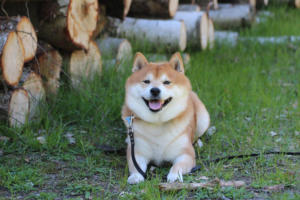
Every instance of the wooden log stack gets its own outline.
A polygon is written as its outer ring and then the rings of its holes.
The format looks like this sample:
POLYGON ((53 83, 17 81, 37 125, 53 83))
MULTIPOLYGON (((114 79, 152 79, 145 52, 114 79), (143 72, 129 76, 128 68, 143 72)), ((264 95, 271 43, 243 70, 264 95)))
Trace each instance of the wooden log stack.
POLYGON ((25 0, 14 0, 3 4, 7 10, 0 17, 0 66, 1 64, 0 77, 0 119, 6 119, 11 126, 22 126, 28 121, 34 121, 40 110, 40 103, 44 101, 46 96, 52 96, 58 92, 61 71, 66 70, 69 74, 71 85, 75 88, 79 86, 82 79, 92 79, 95 75, 99 76, 102 68, 100 51, 97 45, 93 40, 94 32, 99 24, 99 9, 98 0, 84 0, 80 1, 72 0, 67 0, 63 1, 57 0, 44 2, 42 1, 27 1, 29 10, 27 12, 34 13, 38 13, 33 25, 28 17, 17 15, 26 15, 25 11, 19 8, 17 14, 12 8, 21 2, 25 5, 25 0), (63 61, 66 63, 67 69, 62 68, 63 61))

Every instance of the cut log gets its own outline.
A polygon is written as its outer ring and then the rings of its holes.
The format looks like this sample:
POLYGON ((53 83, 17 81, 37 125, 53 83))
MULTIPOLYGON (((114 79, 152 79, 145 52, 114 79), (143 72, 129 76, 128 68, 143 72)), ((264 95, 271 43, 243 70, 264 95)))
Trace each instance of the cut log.
POLYGON ((218 1, 221 5, 222 3, 229 4, 227 3, 234 4, 248 4, 253 8, 257 7, 256 6, 256 4, 257 0, 218 0, 218 1))
POLYGON ((7 94, 3 94, 1 100, 1 113, 7 115, 10 126, 15 127, 20 127, 24 125, 27 122, 30 105, 29 98, 27 91, 23 89, 17 89, 12 92, 10 92, 7 94))
POLYGON ((212 49, 214 46, 215 37, 214 34, 215 30, 214 32, 214 26, 213 21, 210 17, 208 20, 208 35, 207 33, 208 37, 208 41, 209 49, 212 49))
POLYGON ((224 44, 224 43, 229 45, 232 46, 236 46, 238 41, 239 36, 238 32, 222 31, 216 31, 215 34, 215 40, 217 44, 224 44))
POLYGON ((55 47, 63 49, 67 51, 72 51, 76 49, 82 48, 86 50, 88 49, 89 43, 95 30, 97 25, 98 13, 98 0, 86 0, 78 1, 74 0, 70 0, 61 1, 57 0, 45 3, 41 9, 41 16, 42 22, 39 29, 39 35, 44 41, 48 42, 55 47))
POLYGON ((30 21, 27 17, 23 16, 24 17, 15 17, 14 19, 19 22, 18 23, 16 27, 16 30, 19 37, 23 45, 24 49, 24 61, 27 62, 33 59, 36 53, 37 47, 37 36, 34 28, 30 21))
POLYGON ((132 0, 132 3, 128 16, 136 17, 157 18, 172 18, 175 14, 177 10, 178 6, 178 0, 132 0))
POLYGON ((71 53, 69 60, 69 66, 68 71, 70 76, 71 82, 71 84, 73 88, 77 88, 81 86, 82 81, 88 81, 92 80, 95 76, 100 76, 102 69, 102 63, 100 51, 96 43, 97 42, 91 41, 89 45, 88 51, 81 50, 77 50, 71 53))
POLYGON ((43 84, 45 89, 48 96, 57 94, 59 88, 59 84, 60 76, 62 65, 62 57, 59 52, 51 47, 50 45, 46 44, 40 44, 40 51, 37 56, 37 61, 33 64, 34 71, 42 76, 43 84))
POLYGON ((202 49, 206 49, 208 44, 208 18, 206 13, 204 12, 194 12, 178 11, 174 17, 175 20, 183 21, 185 23, 187 32, 187 47, 191 48, 195 47, 199 47, 202 49))
POLYGON ((195 4, 181 4, 178 6, 178 10, 176 11, 198 11, 196 12, 200 11, 200 6, 195 4))
POLYGON ((199 1, 198 2, 198 3, 202 9, 203 10, 204 10, 208 9, 208 5, 209 7, 209 9, 214 9, 213 10, 219 9, 218 2, 220 0, 201 0, 199 1), (211 5, 208 4, 211 3, 211 5))
POLYGON ((170 51, 172 52, 179 51, 183 51, 186 47, 187 38, 186 35, 186 28, 184 23, 176 20, 159 20, 139 19, 127 17, 122 23, 119 19, 113 18, 109 18, 107 30, 112 36, 117 37, 123 37, 129 40, 132 44, 136 44, 140 48, 146 48, 150 50, 170 51))
POLYGON ((279 36, 277 37, 241 37, 240 36, 239 41, 243 42, 258 43, 263 45, 266 44, 274 44, 291 43, 299 43, 300 41, 300 36, 279 36))
POLYGON ((99 10, 97 23, 95 31, 94 30, 93 34, 92 38, 94 39, 101 35, 101 34, 105 27, 107 22, 107 19, 105 6, 101 5, 99 5, 99 10))
POLYGON ((1 62, 0 62, 2 77, 8 85, 15 86, 17 85, 21 77, 24 63, 24 50, 23 45, 21 41, 16 32, 8 30, 2 29, 3 27, 1 24, 0 41, 0 50, 1 62))
POLYGON ((35 55, 37 47, 37 38, 34 27, 33 26, 28 18, 24 16, 19 18, 19 16, 17 17, 11 17, 7 19, 3 17, 0 18, 0 28, 1 32, 16 32, 18 37, 19 37, 21 42, 23 46, 24 54, 24 62, 27 62, 33 59, 35 55))
POLYGON ((34 118, 39 116, 40 112, 40 103, 44 102, 45 98, 45 91, 43 85, 43 83, 41 77, 37 74, 33 72, 28 71, 28 73, 23 73, 24 79, 24 83, 22 83, 23 88, 27 91, 29 98, 30 107, 29 112, 28 118, 29 120, 33 120, 34 118))
POLYGON ((17 17, 11 17, 7 19, 8 18, 1 17, 0 20, 0 31, 4 33, 9 32, 16 32, 22 44, 24 52, 24 62, 27 62, 33 59, 35 55, 37 47, 37 38, 34 27, 33 26, 28 18, 24 16, 19 18, 19 16, 17 17))
POLYGON ((124 19, 127 15, 131 7, 132 1, 133 0, 99 0, 99 4, 101 5, 105 5, 106 9, 106 12, 108 16, 114 17, 122 19, 124 19))
POLYGON ((228 7, 222 8, 218 10, 213 10, 209 12, 209 16, 211 17, 214 22, 215 27, 218 29, 224 29, 239 28, 245 26, 250 26, 254 20, 254 14, 253 10, 249 4, 244 4, 242 5, 235 5, 231 7, 228 7))
POLYGON ((132 49, 131 45, 127 39, 120 38, 116 38, 108 37, 109 38, 102 39, 98 39, 96 42, 98 46, 101 51, 103 59, 104 58, 111 58, 116 59, 116 63, 120 63, 122 61, 131 59, 132 55, 132 49))

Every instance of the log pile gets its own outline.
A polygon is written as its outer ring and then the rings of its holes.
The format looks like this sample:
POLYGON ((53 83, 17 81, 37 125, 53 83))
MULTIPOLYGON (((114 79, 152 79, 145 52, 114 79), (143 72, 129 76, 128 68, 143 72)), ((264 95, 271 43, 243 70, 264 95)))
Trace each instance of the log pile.
MULTIPOLYGON (((115 69, 123 69, 122 65, 132 57, 132 45, 141 51, 145 50, 154 53, 172 53, 176 51, 183 51, 187 48, 202 50, 213 48, 215 39, 219 42, 226 41, 234 46, 240 40, 237 33, 227 32, 215 32, 215 28, 220 29, 230 29, 250 25, 253 21, 256 7, 266 6, 270 1, 267 0, 121 0, 11 0, 2 2, 0 14, 0 110, 0 119, 6 119, 11 126, 21 126, 29 120, 33 120, 38 116, 40 103, 53 97, 58 93, 62 75, 66 76, 72 88, 82 88, 83 82, 91 80, 102 73, 102 61, 106 65, 115 69)), ((300 0, 277 0, 283 3, 291 4, 296 7, 300 6, 300 0)), ((188 55, 185 60, 190 60, 188 55)))
POLYGON ((99 32, 103 29, 102 19, 99 14, 98 0, 67 0, 63 1, 57 0, 44 2, 40 1, 27 1, 30 13, 35 13, 34 23, 27 17, 25 11, 21 9, 14 9, 12 7, 22 3, 25 5, 24 1, 20 0, 2 4, 7 9, 0 18, 0 63, 1 67, 0 74, 0 95, 1 99, 0 104, 0 119, 6 119, 12 127, 19 127, 23 125, 28 121, 33 121, 38 116, 40 109, 40 104, 45 101, 46 97, 52 96, 57 93, 59 88, 63 62, 65 62, 72 87, 79 87, 83 79, 91 80, 94 76, 98 76, 101 72, 102 67, 100 50, 93 38, 95 30, 99 32))

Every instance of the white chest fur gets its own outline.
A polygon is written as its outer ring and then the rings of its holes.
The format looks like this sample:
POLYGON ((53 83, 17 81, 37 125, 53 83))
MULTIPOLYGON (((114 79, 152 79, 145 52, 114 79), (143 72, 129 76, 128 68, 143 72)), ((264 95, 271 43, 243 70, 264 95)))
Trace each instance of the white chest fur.
POLYGON ((191 144, 190 139, 190 134, 192 133, 187 133, 188 127, 193 116, 192 113, 190 113, 180 120, 172 120, 168 122, 159 124, 157 123, 153 124, 138 120, 134 122, 133 127, 135 134, 135 152, 141 154, 150 161, 154 161, 157 165, 163 161, 168 161, 172 162, 175 158, 179 156, 186 147, 191 144))

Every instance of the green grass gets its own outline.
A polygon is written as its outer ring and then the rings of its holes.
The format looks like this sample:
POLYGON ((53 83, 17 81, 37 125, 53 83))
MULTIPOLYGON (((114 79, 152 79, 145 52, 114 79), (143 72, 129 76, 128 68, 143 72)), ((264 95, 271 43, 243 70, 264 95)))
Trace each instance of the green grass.
MULTIPOLYGON (((0 199, 69 199, 89 198, 98 199, 221 199, 225 197, 232 199, 249 199, 253 198, 276 199, 300 199, 300 158, 296 157, 279 155, 240 159, 208 164, 204 161, 224 156, 269 151, 300 151, 300 105, 300 79, 300 51, 299 44, 265 45, 251 44, 241 45, 235 47, 221 46, 211 51, 191 52, 191 65, 186 73, 192 83, 193 87, 207 107, 211 116, 211 126, 216 126, 216 132, 211 136, 206 135, 202 138, 204 142, 204 148, 196 149, 201 158, 196 161, 204 166, 201 171, 184 177, 185 182, 196 181, 201 176, 206 176, 212 179, 217 178, 227 180, 245 180, 248 186, 243 188, 224 188, 200 189, 195 191, 161 192, 158 187, 158 183, 165 180, 169 167, 158 168, 151 174, 151 178, 143 183, 133 186, 126 184, 128 173, 125 155, 105 155, 98 146, 102 144, 113 145, 117 148, 125 148, 126 131, 120 119, 120 112, 124 97, 124 83, 130 72, 130 63, 124 64, 125 72, 121 73, 105 68, 103 76, 79 90, 75 90, 63 84, 57 97, 42 106, 43 113, 39 119, 21 129, 8 128, 6 123, 0 124, 0 133, 10 138, 10 141, 0 141, 0 150, 4 152, 0 159, 0 199), (284 190, 269 193, 263 190, 264 187, 278 184, 286 185, 284 190), (77 144, 70 145, 64 134, 73 133, 77 144), (46 144, 40 144, 35 138, 42 135, 46 137, 46 144), (270 131, 276 132, 277 136, 271 136, 270 131)), ((300 35, 299 10, 269 8, 275 15, 275 19, 271 19, 248 30, 242 30, 241 34, 255 36, 281 35, 285 34, 300 35)))

